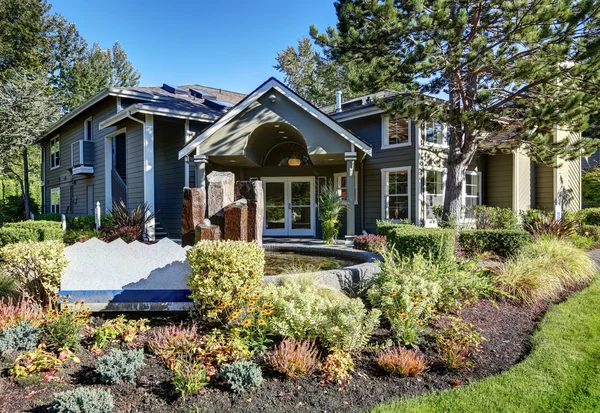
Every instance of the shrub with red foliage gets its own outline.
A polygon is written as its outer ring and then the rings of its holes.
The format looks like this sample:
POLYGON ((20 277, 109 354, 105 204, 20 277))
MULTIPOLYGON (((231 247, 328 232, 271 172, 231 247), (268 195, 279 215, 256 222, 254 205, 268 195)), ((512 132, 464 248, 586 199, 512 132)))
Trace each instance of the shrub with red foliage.
POLYGON ((293 338, 285 338, 279 345, 275 346, 273 352, 266 357, 266 362, 276 370, 291 378, 298 378, 307 376, 313 373, 318 366, 319 353, 314 344, 311 340, 305 340, 301 341, 293 338))
POLYGON ((138 227, 132 226, 120 226, 118 227, 101 227, 100 230, 103 236, 104 241, 110 242, 119 238, 128 243, 132 242, 141 238, 141 234, 138 227))
POLYGON ((38 327, 41 326, 43 314, 42 309, 35 301, 23 299, 15 302, 10 297, 6 300, 0 300, 0 331, 6 328, 14 327, 23 322, 28 322, 33 326, 38 327))
POLYGON ((390 347, 380 352, 377 357, 377 362, 380 367, 392 375, 397 374, 407 377, 413 377, 420 374, 427 369, 428 365, 424 357, 415 351, 400 347, 390 347))
POLYGON ((354 248, 357 249, 374 253, 380 253, 387 250, 387 241, 385 237, 381 235, 369 234, 365 235, 360 235, 355 238, 354 243, 354 248))

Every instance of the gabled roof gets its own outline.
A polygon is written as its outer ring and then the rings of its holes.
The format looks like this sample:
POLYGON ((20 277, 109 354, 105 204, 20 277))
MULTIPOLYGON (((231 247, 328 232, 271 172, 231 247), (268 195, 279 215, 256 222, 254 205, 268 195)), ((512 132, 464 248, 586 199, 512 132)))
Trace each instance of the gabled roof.
POLYGON ((195 138, 186 144, 179 152, 179 160, 189 155, 197 146, 250 106, 271 89, 276 90, 294 103, 345 139, 366 153, 371 155, 372 151, 370 145, 346 129, 333 119, 297 94, 275 78, 271 77, 226 113, 219 119, 195 138))

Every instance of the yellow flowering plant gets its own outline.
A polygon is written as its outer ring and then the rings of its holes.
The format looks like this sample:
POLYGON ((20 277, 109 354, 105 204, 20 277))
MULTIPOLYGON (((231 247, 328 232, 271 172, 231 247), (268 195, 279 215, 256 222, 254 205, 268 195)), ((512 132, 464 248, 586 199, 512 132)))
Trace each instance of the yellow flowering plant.
POLYGON ((229 325, 239 331, 240 336, 246 343, 250 350, 264 351, 272 341, 269 335, 269 320, 273 313, 273 305, 274 294, 269 291, 263 291, 252 295, 245 308, 240 309, 232 314, 229 319, 229 325))
POLYGON ((61 348, 75 349, 79 343, 81 332, 88 323, 90 318, 91 313, 89 309, 84 307, 84 302, 80 300, 69 304, 70 295, 63 296, 55 295, 52 299, 52 303, 46 307, 42 327, 44 334, 49 342, 49 347, 56 349, 61 348))

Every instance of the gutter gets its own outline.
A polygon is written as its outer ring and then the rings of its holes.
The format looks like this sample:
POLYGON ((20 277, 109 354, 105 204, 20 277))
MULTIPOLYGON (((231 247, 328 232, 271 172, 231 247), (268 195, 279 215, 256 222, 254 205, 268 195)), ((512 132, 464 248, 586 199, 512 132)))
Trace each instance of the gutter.
POLYGON ((213 123, 216 119, 216 117, 199 114, 190 112, 186 112, 164 109, 163 110, 145 107, 143 104, 135 104, 131 106, 107 119, 99 124, 99 130, 102 130, 115 124, 116 123, 137 113, 155 115, 174 118, 199 121, 213 123))

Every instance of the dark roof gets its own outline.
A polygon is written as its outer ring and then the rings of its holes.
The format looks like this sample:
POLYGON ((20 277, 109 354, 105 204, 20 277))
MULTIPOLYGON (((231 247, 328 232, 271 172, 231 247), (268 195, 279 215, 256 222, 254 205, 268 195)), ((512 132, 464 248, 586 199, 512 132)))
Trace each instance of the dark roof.
MULTIPOLYGON (((346 113, 375 106, 375 98, 383 99, 392 98, 398 95, 398 92, 388 89, 374 93, 368 94, 342 102, 342 113, 346 113)), ((335 104, 320 107, 321 111, 327 114, 335 114, 336 112, 335 104)))
POLYGON ((182 85, 177 87, 189 93, 186 94, 177 94, 168 92, 160 86, 142 87, 144 86, 129 87, 125 89, 149 94, 166 98, 174 98, 182 100, 197 101, 200 99, 194 97, 189 94, 190 89, 198 89, 203 90, 215 96, 217 100, 229 103, 236 104, 243 99, 247 95, 239 93, 221 89, 198 85, 182 85))

